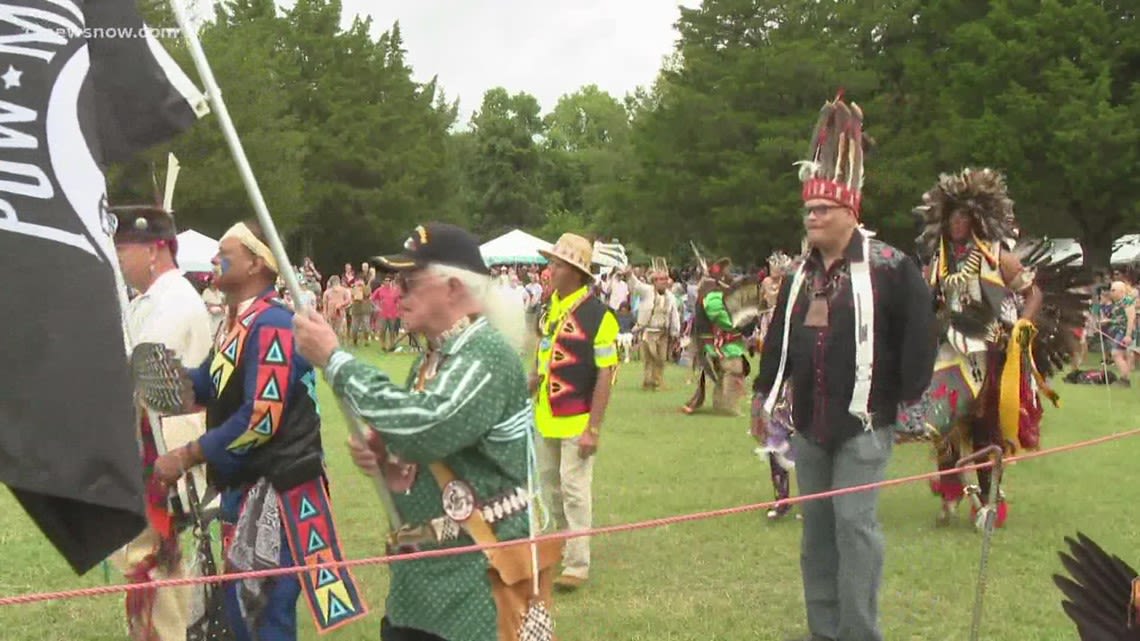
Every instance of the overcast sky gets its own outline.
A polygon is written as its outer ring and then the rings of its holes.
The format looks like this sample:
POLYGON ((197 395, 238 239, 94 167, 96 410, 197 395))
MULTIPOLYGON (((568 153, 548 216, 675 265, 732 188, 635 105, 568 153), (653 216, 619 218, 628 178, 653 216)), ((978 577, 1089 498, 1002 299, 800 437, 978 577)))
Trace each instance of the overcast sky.
POLYGON ((678 5, 697 6, 700 0, 399 0, 342 0, 345 16, 366 13, 372 16, 378 34, 399 20, 409 63, 417 80, 424 81, 437 74, 449 98, 460 97, 461 122, 465 124, 489 87, 504 86, 511 92, 526 91, 537 97, 544 112, 551 110, 561 96, 593 82, 619 99, 637 86, 652 83, 664 57, 672 52, 676 34, 672 26, 679 16, 678 5))

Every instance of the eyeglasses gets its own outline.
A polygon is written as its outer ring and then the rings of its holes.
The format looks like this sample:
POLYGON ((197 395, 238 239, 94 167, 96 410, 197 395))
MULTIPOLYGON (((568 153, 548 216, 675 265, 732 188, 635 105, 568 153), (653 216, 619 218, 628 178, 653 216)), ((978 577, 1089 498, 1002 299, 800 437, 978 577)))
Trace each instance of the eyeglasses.
POLYGON ((839 209, 839 207, 832 205, 818 205, 811 207, 804 207, 803 214, 804 218, 814 215, 817 217, 822 217, 828 215, 834 210, 839 209))

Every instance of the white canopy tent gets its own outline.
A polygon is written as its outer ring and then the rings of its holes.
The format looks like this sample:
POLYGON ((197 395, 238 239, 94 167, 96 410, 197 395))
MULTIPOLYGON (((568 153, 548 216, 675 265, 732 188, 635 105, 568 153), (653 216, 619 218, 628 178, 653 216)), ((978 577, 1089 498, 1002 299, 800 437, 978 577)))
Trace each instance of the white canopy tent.
MULTIPOLYGON (((1113 241, 1110 263, 1115 266, 1120 266, 1140 262, 1140 234, 1127 234, 1113 241)), ((1052 257, 1055 262, 1075 254, 1078 258, 1070 264, 1074 266, 1083 266, 1083 249, 1080 243, 1074 239, 1053 239, 1053 248, 1052 257)))
POLYGON ((177 234, 178 246, 178 252, 177 259, 179 267, 183 273, 192 272, 209 272, 213 271, 212 261, 218 250, 218 241, 193 230, 187 230, 177 234))
POLYGON ((1110 261, 1112 265, 1125 265, 1140 262, 1140 234, 1128 234, 1114 241, 1112 256, 1110 261))
POLYGON ((1053 246, 1051 256, 1055 263, 1073 256, 1077 256, 1076 260, 1069 264, 1073 266, 1081 266, 1083 263, 1083 248, 1077 240, 1064 238, 1052 239, 1053 246))
POLYGON ((552 248, 552 244, 518 229, 516 229, 480 245, 480 250, 484 260, 488 265, 505 264, 543 264, 547 262, 537 251, 541 249, 548 251, 552 248))

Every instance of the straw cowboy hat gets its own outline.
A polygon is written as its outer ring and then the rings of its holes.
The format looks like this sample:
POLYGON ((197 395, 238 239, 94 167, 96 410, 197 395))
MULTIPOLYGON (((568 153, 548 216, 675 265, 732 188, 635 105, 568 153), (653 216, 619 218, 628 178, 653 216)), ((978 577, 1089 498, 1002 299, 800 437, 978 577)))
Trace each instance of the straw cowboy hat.
POLYGON ((556 258, 573 266, 592 278, 591 268, 593 248, 592 243, 584 237, 570 233, 564 233, 559 238, 557 242, 550 251, 539 249, 538 252, 547 259, 556 258))

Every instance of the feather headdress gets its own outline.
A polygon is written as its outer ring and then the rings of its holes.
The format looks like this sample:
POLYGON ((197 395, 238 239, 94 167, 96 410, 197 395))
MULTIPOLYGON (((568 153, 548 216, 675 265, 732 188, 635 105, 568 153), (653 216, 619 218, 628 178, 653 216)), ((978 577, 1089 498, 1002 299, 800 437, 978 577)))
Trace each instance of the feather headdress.
POLYGON ((774 274, 782 273, 792 264, 792 258, 783 252, 778 250, 771 255, 767 260, 769 267, 769 273, 774 274))
POLYGON ((803 183, 802 195, 805 202, 814 199, 826 199, 850 208, 858 215, 860 210, 864 180, 864 145, 870 141, 863 138, 863 112, 854 102, 849 106, 844 102, 842 89, 833 101, 826 102, 821 110, 812 139, 808 160, 798 162, 800 179, 803 183))
POLYGON ((1012 201, 1009 196, 1004 176, 1000 172, 987 168, 977 169, 967 168, 956 174, 942 174, 934 187, 923 195, 922 204, 913 211, 923 222, 923 229, 917 239, 918 244, 932 251, 937 248, 947 220, 956 211, 969 215, 972 221, 974 234, 981 240, 1003 242, 1016 239, 1017 233, 1012 201))

